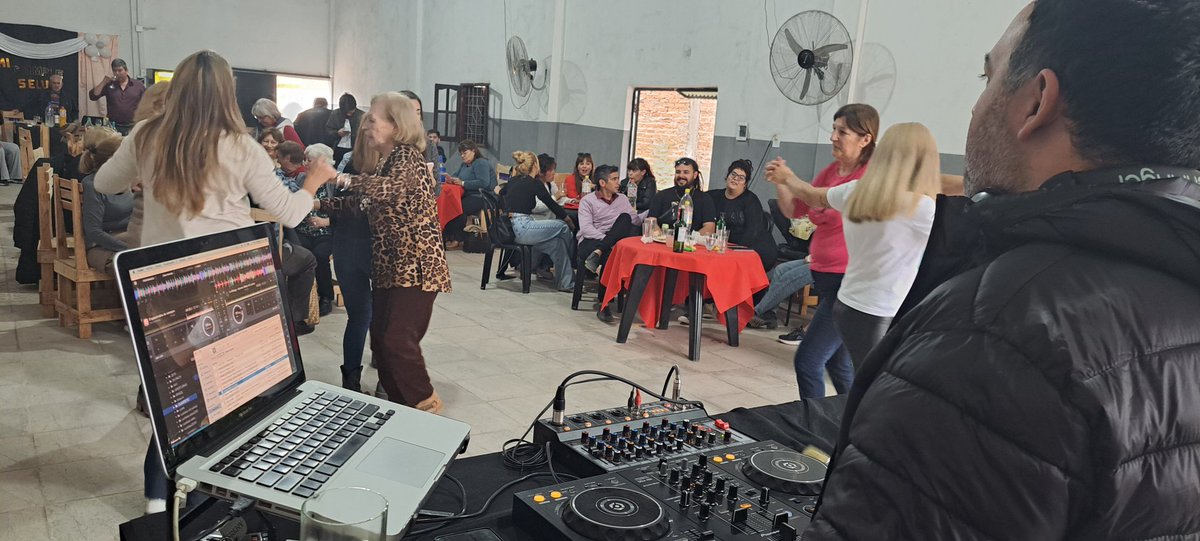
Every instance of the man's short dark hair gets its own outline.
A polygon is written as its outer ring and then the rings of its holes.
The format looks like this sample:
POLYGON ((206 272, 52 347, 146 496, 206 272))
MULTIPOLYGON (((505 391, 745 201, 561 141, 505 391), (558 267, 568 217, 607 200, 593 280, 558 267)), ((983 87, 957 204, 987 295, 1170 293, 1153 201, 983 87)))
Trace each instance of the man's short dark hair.
POLYGON ((115 70, 120 69, 128 69, 126 63, 123 59, 118 58, 111 60, 111 69, 115 71, 115 70))
POLYGON ((441 135, 439 131, 435 129, 429 129, 431 130, 427 130, 426 135, 435 135, 441 138, 441 135))
POLYGON ((1027 29, 1011 54, 1005 86, 1011 93, 1043 69, 1051 69, 1057 74, 1075 147, 1082 157, 1095 164, 1110 166, 1137 163, 1200 167, 1200 52, 1200 40, 1195 31, 1200 25, 1200 4, 1175 0, 1037 0, 1030 16, 1027 29))
POLYGON ((355 98, 351 93, 345 93, 339 97, 339 108, 343 111, 351 111, 357 107, 357 102, 355 98))
POLYGON ((596 168, 594 176, 597 181, 604 180, 612 173, 619 172, 619 168, 615 166, 607 164, 603 164, 596 168))
POLYGON ((322 97, 318 97, 314 99, 313 106, 315 108, 328 108, 329 103, 327 99, 322 97))

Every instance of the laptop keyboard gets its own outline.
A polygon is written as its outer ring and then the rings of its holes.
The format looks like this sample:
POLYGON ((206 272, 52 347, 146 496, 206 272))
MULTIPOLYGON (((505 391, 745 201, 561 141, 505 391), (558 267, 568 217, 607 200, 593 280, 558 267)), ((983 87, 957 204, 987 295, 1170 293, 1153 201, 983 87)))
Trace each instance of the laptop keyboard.
POLYGON ((379 407, 330 392, 319 390, 209 469, 214 472, 306 498, 313 494, 365 443, 395 414, 394 408, 382 413, 379 407))

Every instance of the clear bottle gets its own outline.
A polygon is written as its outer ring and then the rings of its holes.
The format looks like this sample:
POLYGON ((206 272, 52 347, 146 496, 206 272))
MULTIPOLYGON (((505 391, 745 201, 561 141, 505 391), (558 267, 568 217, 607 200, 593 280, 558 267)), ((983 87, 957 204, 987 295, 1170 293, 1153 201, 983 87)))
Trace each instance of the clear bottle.
POLYGON ((438 171, 439 175, 438 180, 439 183, 444 183, 447 176, 447 172, 445 166, 445 156, 439 153, 438 156, 438 171))
POLYGON ((685 192, 680 201, 680 207, 682 210, 682 222, 686 228, 690 229, 692 225, 694 209, 693 200, 690 194, 691 190, 689 187, 685 192))
POLYGON ((56 116, 57 114, 57 110, 52 104, 48 104, 45 110, 44 118, 43 122, 47 124, 57 124, 56 116))
POLYGON ((630 179, 627 179, 626 194, 632 206, 636 207, 636 203, 638 188, 637 184, 630 179))
POLYGON ((582 192, 580 196, 590 194, 593 190, 593 183, 589 177, 585 177, 582 182, 582 192))

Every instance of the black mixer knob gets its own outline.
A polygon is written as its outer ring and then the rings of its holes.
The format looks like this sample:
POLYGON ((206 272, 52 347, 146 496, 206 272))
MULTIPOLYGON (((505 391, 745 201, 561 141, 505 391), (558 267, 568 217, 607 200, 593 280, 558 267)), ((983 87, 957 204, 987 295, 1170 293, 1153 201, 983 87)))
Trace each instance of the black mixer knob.
POLYGON ((686 491, 682 491, 679 498, 680 506, 683 508, 687 508, 690 504, 690 493, 686 491))
POLYGON ((726 479, 723 477, 718 477, 716 480, 714 490, 719 493, 724 493, 726 485, 726 479))
POLYGON ((597 447, 597 438, 594 436, 589 436, 587 441, 586 444, 589 448, 593 448, 597 447))
POLYGON ((728 430, 726 430, 723 435, 722 440, 723 438, 723 443, 727 444, 731 442, 732 436, 732 432, 728 430))
POLYGON ((611 456, 611 461, 615 464, 619 464, 621 461, 622 453, 614 453, 612 457, 611 456))
POLYGON ((660 459, 658 463, 658 471, 661 476, 666 476, 669 472, 668 462, 664 459, 660 459))
POLYGON ((627 440, 623 437, 619 437, 617 440, 617 447, 620 448, 624 448, 626 444, 627 440))
POLYGON ((710 445, 714 445, 716 442, 716 437, 718 435, 714 432, 710 431, 708 432, 707 433, 707 444, 710 445))
POLYGON ((679 468, 672 468, 669 474, 668 485, 674 486, 678 484, 680 480, 680 472, 679 468))
POLYGON ((704 494, 705 490, 705 486, 701 483, 699 479, 695 479, 693 487, 693 491, 696 498, 699 501, 704 494))
POLYGON ((759 499, 760 506, 766 507, 770 501, 770 489, 767 487, 762 487, 759 499))
POLYGON ((613 447, 609 446, 605 446, 604 451, 604 458, 607 459, 611 460, 614 456, 614 451, 613 447))
POLYGON ((691 426, 691 421, 686 419, 682 421, 682 426, 686 429, 690 428, 691 426))
POLYGON ((651 423, 648 421, 644 421, 642 425, 642 431, 644 432, 648 432, 651 428, 651 423))
POLYGON ((643 458, 643 457, 645 453, 644 449, 642 447, 639 447, 635 448, 634 453, 635 458, 639 459, 643 458))
POLYGON ((671 430, 669 431, 674 432, 678 429, 678 424, 674 422, 671 422, 668 426, 665 419, 664 421, 663 426, 666 429, 671 430))
POLYGON ((719 494, 720 494, 718 490, 708 490, 706 494, 706 503, 709 505, 715 505, 717 502, 719 494))
POLYGON ((684 442, 683 440, 677 440, 675 441, 675 445, 674 447, 676 452, 679 452, 683 450, 684 442))
POLYGON ((708 458, 705 453, 701 452, 697 456, 696 464, 703 470, 708 469, 708 458))
POLYGON ((710 516, 710 507, 705 505, 701 505, 698 510, 698 518, 702 523, 708 520, 710 516))
POLYGON ((583 431, 581 435, 581 444, 587 445, 589 441, 589 435, 588 431, 583 431))
POLYGON ((667 418, 663 418, 661 421, 661 427, 665 428, 669 426, 670 422, 667 418))
POLYGON ((738 499, 739 485, 736 483, 730 483, 727 490, 727 500, 734 501, 738 499))
POLYGON ((676 434, 678 438, 683 438, 687 435, 688 431, 686 426, 681 425, 676 428, 676 434))
POLYGON ((698 479, 700 477, 702 470, 701 464, 693 464, 691 470, 691 476, 698 479))
POLYGON ((637 444, 640 445, 646 445, 648 440, 648 438, 646 434, 642 434, 637 437, 637 444))
POLYGON ((711 486, 713 482, 714 474, 713 470, 703 470, 703 482, 705 486, 711 486))
POLYGON ((656 453, 660 455, 665 454, 668 450, 667 443, 660 441, 656 445, 656 453))
POLYGON ((610 435, 612 430, 608 427, 604 427, 602 431, 602 437, 603 439, 607 439, 610 435))
POLYGON ((692 479, 685 474, 681 476, 680 481, 679 488, 681 492, 687 492, 691 490, 692 479))
POLYGON ((631 432, 631 427, 628 425, 624 425, 621 432, 622 436, 627 437, 629 437, 631 432))

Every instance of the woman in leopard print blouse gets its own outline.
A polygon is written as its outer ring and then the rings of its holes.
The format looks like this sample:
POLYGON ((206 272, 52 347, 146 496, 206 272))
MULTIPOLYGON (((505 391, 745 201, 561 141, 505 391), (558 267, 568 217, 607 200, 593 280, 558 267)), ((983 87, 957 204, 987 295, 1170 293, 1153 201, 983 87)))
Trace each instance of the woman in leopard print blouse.
MULTIPOLYGON (((356 205, 365 211, 372 230, 372 294, 371 348, 376 360, 382 385, 391 400, 426 411, 439 412, 443 404, 432 386, 421 351, 420 342, 428 327, 437 293, 450 291, 450 276, 445 257, 436 209, 435 182, 425 163, 423 155, 425 140, 422 126, 409 99, 396 92, 388 92, 373 99, 369 114, 364 117, 368 141, 382 157, 372 173, 357 175, 337 175, 338 184, 356 192, 355 196, 321 200, 321 211, 338 212, 343 206, 356 205)), ((326 165, 308 173, 332 178, 336 173, 326 165)))

